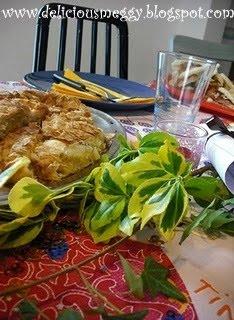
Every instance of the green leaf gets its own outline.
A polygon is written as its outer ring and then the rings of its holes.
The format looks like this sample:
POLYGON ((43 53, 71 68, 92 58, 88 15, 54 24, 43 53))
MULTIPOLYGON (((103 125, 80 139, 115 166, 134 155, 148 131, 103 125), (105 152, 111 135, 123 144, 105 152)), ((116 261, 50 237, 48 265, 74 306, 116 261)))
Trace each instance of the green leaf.
POLYGON ((138 186, 142 183, 149 179, 161 177, 165 178, 169 178, 173 175, 169 175, 161 166, 160 158, 155 154, 151 153, 146 153, 144 154, 139 156, 130 162, 123 164, 121 168, 121 174, 124 180, 129 184, 131 184, 137 187, 138 186))
POLYGON ((30 161, 29 159, 25 157, 22 157, 20 158, 8 168, 2 172, 0 174, 0 187, 1 189, 4 185, 17 171, 26 166, 30 163, 30 161))
MULTIPOLYGON (((207 229, 220 227, 222 225, 226 222, 226 214, 224 209, 216 210, 209 209, 208 208, 206 217, 201 221, 199 226, 203 228, 203 230, 207 230, 207 229)), ((233 220, 234 222, 234 217, 233 220)))
POLYGON ((131 293, 136 297, 140 299, 142 299, 144 295, 143 290, 143 283, 142 279, 138 274, 137 276, 135 272, 132 268, 130 264, 123 256, 119 254, 120 259, 122 266, 124 270, 124 274, 126 282, 131 293))
POLYGON ((38 315, 38 310, 36 304, 34 302, 27 300, 23 300, 18 306, 17 308, 19 313, 20 313, 21 319, 26 320, 30 320, 34 318, 38 315))
POLYGON ((81 314, 77 311, 73 309, 69 308, 68 308, 66 309, 65 309, 59 312, 57 319, 58 320, 83 320, 83 318, 81 314))
POLYGON ((199 226, 200 227, 208 234, 217 234, 221 232, 228 233, 226 234, 232 235, 234 232, 233 225, 234 221, 234 217, 229 212, 225 212, 225 209, 214 210, 210 209, 209 211, 208 209, 207 215, 201 222, 199 226))
POLYGON ((126 187, 125 183, 117 169, 111 164, 109 163, 102 163, 101 165, 101 169, 95 178, 95 192, 94 192, 96 200, 100 201, 98 202, 106 201, 110 200, 111 201, 117 197, 122 197, 126 195, 126 187))
POLYGON ((187 212, 188 206, 188 196, 180 180, 173 180, 166 182, 162 179, 158 178, 152 179, 142 184, 134 193, 129 202, 128 211, 130 217, 137 217, 141 218, 141 230, 149 220, 156 216, 160 216, 160 231, 165 238, 168 239, 172 238, 174 228, 178 225, 187 212))
POLYGON ((208 207, 201 211, 201 213, 195 217, 191 223, 187 226, 183 232, 182 236, 179 243, 182 244, 182 243, 190 234, 194 229, 200 225, 202 221, 206 218, 209 213, 209 209, 214 205, 215 201, 216 200, 213 200, 208 207))
POLYGON ((166 210, 171 201, 174 192, 173 188, 169 185, 162 187, 158 190, 147 200, 143 206, 141 213, 140 211, 140 216, 142 220, 141 223, 141 230, 149 220, 153 217, 158 215, 162 215, 166 210))
POLYGON ((119 143, 121 148, 120 150, 122 151, 123 149, 128 150, 132 150, 132 148, 127 139, 124 135, 120 134, 117 137, 117 139, 119 143))
POLYGON ((223 206, 234 206, 234 197, 229 199, 228 199, 224 201, 223 202, 223 206))
POLYGON ((144 271, 153 275, 157 278, 163 278, 163 279, 167 278, 169 274, 169 270, 161 264, 157 263, 153 258, 149 256, 150 257, 146 257, 144 265, 144 271))
POLYGON ((170 239, 173 235, 173 231, 175 228, 181 221, 186 214, 187 214, 189 205, 189 200, 188 195, 181 182, 182 181, 177 181, 169 188, 171 188, 171 192, 169 202, 165 210, 160 218, 160 224, 159 229, 162 234, 166 239, 170 239))
POLYGON ((90 233, 95 243, 103 242, 107 242, 111 239, 119 235, 119 231, 120 219, 117 219, 106 225, 96 230, 95 231, 90 229, 90 233))
POLYGON ((153 298, 154 297, 159 293, 161 293, 167 296, 178 300, 184 302, 186 301, 186 298, 179 289, 176 288, 172 283, 167 280, 167 276, 168 274, 164 267, 158 264, 151 257, 147 257, 145 261, 145 265, 144 270, 142 274, 143 284, 144 282, 144 289, 149 291, 153 298))
POLYGON ((91 226, 91 222, 92 218, 95 214, 100 204, 98 202, 93 202, 85 211, 84 227, 85 226, 87 232, 91 235, 95 243, 102 242, 106 242, 108 241, 119 234, 119 230, 120 218, 116 220, 115 220, 108 224, 96 230, 92 230, 91 226))
POLYGON ((96 201, 94 201, 85 209, 84 214, 84 225, 87 231, 90 233, 90 228, 91 228, 90 226, 92 217, 94 216, 100 204, 96 201))
POLYGON ((208 206, 214 199, 215 198, 225 199, 228 198, 229 194, 228 190, 220 179, 212 177, 193 177, 185 181, 185 187, 188 193, 193 196, 194 200, 200 205, 204 207, 208 206))
POLYGON ((54 201, 51 201, 49 205, 48 206, 50 210, 48 214, 48 220, 52 222, 54 221, 60 209, 56 204, 54 201))
POLYGON ((121 135, 120 135, 117 137, 120 145, 120 148, 117 156, 110 161, 113 164, 117 167, 120 167, 121 165, 124 161, 128 161, 134 159, 134 157, 138 155, 138 151, 131 146, 128 142, 125 136, 121 135))
POLYGON ((92 230, 96 230, 110 223, 120 217, 125 207, 125 199, 123 198, 117 198, 115 202, 103 201, 92 218, 90 227, 92 230))
POLYGON ((31 216, 31 217, 39 215, 44 208, 47 203, 51 200, 53 196, 53 192, 51 190, 35 180, 29 177, 25 177, 18 181, 10 191, 8 198, 9 205, 12 211, 19 214, 23 216, 31 216))
POLYGON ((128 213, 130 217, 141 217, 140 212, 142 211, 143 207, 145 204, 153 194, 157 192, 161 187, 165 186, 168 182, 168 180, 163 178, 156 178, 148 180, 147 180, 142 183, 134 192, 129 201, 128 208, 128 213))
POLYGON ((177 150, 173 147, 167 143, 166 143, 159 149, 158 156, 160 157, 161 163, 162 168, 167 172, 172 175, 176 177, 176 176, 180 176, 184 177, 188 176, 191 171, 193 165, 187 162, 186 163, 184 156, 177 150))
POLYGON ((234 236, 234 222, 232 221, 227 223, 226 223, 221 226, 220 226, 219 230, 222 232, 227 234, 231 236, 234 236))
POLYGON ((28 217, 20 217, 6 223, 4 223, 0 224, 0 235, 2 235, 10 232, 18 228, 24 224, 28 219, 28 217))
POLYGON ((148 310, 143 310, 141 311, 120 315, 102 315, 102 319, 105 320, 144 320, 148 313, 148 310))
POLYGON ((139 221, 139 217, 130 217, 128 214, 124 216, 121 220, 119 228, 120 231, 129 236, 131 236, 133 234, 135 225, 139 221))
POLYGON ((4 240, 2 244, 1 237, 0 236, 1 249, 7 249, 22 246, 32 241, 41 231, 43 227, 44 221, 40 221, 33 224, 26 226, 23 225, 15 230, 12 230, 7 236, 3 234, 4 240))
POLYGON ((141 139, 139 146, 139 149, 140 153, 152 152, 157 153, 161 146, 163 146, 165 143, 166 142, 175 147, 179 146, 179 144, 175 138, 169 134, 165 132, 153 132, 146 135, 142 138, 141 139))

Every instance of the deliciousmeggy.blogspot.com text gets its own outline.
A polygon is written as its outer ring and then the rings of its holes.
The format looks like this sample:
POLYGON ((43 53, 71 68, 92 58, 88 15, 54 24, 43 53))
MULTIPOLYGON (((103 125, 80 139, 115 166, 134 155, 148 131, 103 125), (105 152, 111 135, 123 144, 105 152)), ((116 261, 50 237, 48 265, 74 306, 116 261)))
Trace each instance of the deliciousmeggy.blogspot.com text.
POLYGON ((172 7, 166 10, 157 5, 148 4, 141 8, 133 7, 124 7, 121 9, 101 9, 79 8, 75 6, 71 6, 68 8, 59 3, 54 10, 48 3, 43 10, 36 8, 27 9, 29 8, 13 9, 15 8, 0 9, 0 19, 9 19, 13 18, 22 19, 31 19, 39 17, 44 18, 56 19, 69 18, 104 19, 112 17, 117 19, 118 18, 123 21, 132 22, 137 22, 142 20, 151 19, 158 20, 162 19, 169 22, 178 21, 183 22, 187 19, 229 19, 234 18, 234 9, 226 9, 214 10, 210 9, 206 10, 201 7, 194 9, 185 9, 172 7))

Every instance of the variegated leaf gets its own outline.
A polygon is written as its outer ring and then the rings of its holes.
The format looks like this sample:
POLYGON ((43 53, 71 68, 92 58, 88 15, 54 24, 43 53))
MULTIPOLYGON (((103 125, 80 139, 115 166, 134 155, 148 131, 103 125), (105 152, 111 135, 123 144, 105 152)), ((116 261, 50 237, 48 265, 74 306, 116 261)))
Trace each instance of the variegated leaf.
POLYGON ((160 218, 160 224, 159 229, 161 233, 167 240, 171 238, 174 234, 174 230, 176 226, 180 223, 184 216, 187 214, 189 205, 189 200, 188 195, 181 181, 176 181, 171 188, 172 188, 172 192, 171 195, 170 200, 166 208, 160 218))
POLYGON ((159 156, 161 161, 162 169, 165 170, 169 174, 175 176, 180 176, 184 177, 188 175, 191 171, 192 165, 185 160, 184 156, 173 147, 167 143, 165 143, 160 149, 158 153, 159 156))
POLYGON ((148 180, 142 183, 135 191, 129 201, 128 209, 128 213, 130 217, 141 217, 140 213, 142 210, 145 203, 149 200, 151 196, 157 192, 161 187, 166 185, 169 181, 163 177, 160 178, 156 178, 148 180))
POLYGON ((101 202, 98 208, 93 216, 91 220, 90 229, 93 231, 105 226, 106 225, 110 224, 113 220, 115 220, 120 217, 125 207, 125 199, 123 198, 118 198, 115 202, 111 202, 105 201, 101 202))
POLYGON ((160 159, 157 154, 151 153, 146 153, 139 156, 130 162, 122 165, 121 172, 121 174, 124 180, 129 184, 131 184, 135 186, 139 186, 142 182, 144 182, 148 179, 163 177, 164 178, 170 178, 170 174, 167 174, 163 168, 162 170, 160 159))
POLYGON ((100 202, 105 201, 110 201, 117 198, 118 197, 122 197, 126 195, 126 187, 125 182, 121 176, 119 172, 112 164, 108 163, 104 163, 102 164, 101 165, 101 169, 98 173, 95 178, 95 190, 94 194, 96 199, 100 202))
POLYGON ((160 147, 164 145, 166 142, 171 145, 175 147, 179 146, 178 142, 177 142, 176 138, 165 132, 160 132, 156 131, 158 132, 153 132, 146 135, 142 138, 141 138, 139 146, 139 152, 141 153, 152 152, 157 153, 160 147))
POLYGON ((29 216, 33 217, 39 215, 45 206, 53 197, 53 192, 48 188, 37 181, 29 177, 25 177, 18 181, 11 190, 8 196, 8 202, 10 207, 12 211, 19 214, 23 216, 29 216))

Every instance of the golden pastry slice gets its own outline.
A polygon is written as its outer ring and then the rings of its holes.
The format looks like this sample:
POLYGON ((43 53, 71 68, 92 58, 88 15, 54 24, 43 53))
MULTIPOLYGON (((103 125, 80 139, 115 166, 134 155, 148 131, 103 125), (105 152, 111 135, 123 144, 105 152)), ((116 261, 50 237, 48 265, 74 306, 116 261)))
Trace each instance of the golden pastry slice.
POLYGON ((13 162, 20 157, 25 156, 30 159, 30 163, 27 168, 20 169, 11 181, 15 182, 24 176, 29 176, 51 185, 58 184, 69 179, 74 176, 79 177, 88 173, 87 170, 97 165, 101 157, 108 149, 108 140, 101 129, 97 128, 94 123, 89 109, 75 97, 68 97, 64 95, 49 93, 43 93, 32 90, 27 90, 20 93, 8 94, 4 94, 4 98, 0 99, 0 103, 2 115, 0 118, 0 127, 2 126, 0 141, 0 171, 4 170, 13 162))

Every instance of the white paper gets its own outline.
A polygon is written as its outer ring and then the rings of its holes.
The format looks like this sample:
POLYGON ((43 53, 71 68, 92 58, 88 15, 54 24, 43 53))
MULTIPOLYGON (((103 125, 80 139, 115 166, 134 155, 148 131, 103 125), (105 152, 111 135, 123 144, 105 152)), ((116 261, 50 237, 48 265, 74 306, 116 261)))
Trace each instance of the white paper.
POLYGON ((232 194, 234 194, 234 139, 231 137, 221 133, 216 134, 209 138, 206 144, 206 153, 209 160, 212 164, 232 194))

